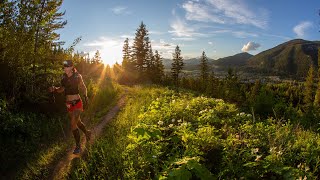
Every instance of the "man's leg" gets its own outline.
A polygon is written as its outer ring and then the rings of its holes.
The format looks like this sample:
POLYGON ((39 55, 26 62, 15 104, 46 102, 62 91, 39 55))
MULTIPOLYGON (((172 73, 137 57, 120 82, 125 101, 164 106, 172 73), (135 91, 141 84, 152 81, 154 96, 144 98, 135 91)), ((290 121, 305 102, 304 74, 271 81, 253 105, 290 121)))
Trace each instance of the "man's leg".
POLYGON ((86 136, 87 141, 89 141, 91 136, 91 132, 87 130, 84 124, 81 120, 80 116, 81 112, 80 110, 75 110, 74 113, 75 117, 77 121, 77 126, 86 136))
POLYGON ((77 126, 77 120, 72 112, 69 113, 69 114, 71 122, 71 128, 76 144, 76 148, 74 152, 75 153, 80 153, 80 134, 79 130, 77 126))

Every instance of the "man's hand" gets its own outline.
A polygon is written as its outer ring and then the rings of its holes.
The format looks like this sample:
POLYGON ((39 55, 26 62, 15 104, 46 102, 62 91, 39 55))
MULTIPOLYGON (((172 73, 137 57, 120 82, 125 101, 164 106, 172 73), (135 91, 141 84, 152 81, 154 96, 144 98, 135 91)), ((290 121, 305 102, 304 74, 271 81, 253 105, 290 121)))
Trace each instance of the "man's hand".
POLYGON ((54 92, 56 89, 56 87, 54 86, 52 86, 48 88, 49 93, 50 92, 54 92))

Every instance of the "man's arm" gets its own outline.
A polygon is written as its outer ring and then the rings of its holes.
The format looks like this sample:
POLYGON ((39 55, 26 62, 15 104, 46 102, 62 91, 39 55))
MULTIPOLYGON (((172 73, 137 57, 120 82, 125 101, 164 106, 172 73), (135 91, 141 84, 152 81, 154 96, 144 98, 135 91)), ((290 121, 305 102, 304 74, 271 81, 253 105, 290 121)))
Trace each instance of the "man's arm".
POLYGON ((65 88, 63 87, 57 87, 53 86, 49 88, 50 93, 51 92, 55 92, 60 93, 64 92, 65 88))
POLYGON ((65 88, 63 87, 55 87, 55 92, 60 93, 64 92, 65 88))

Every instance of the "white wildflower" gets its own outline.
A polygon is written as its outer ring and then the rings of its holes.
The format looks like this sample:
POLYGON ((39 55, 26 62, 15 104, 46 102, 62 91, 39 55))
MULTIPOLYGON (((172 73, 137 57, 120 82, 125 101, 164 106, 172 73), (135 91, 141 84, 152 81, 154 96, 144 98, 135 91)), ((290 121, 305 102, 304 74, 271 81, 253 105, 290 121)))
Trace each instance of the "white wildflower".
POLYGON ((296 166, 299 168, 299 170, 302 165, 300 162, 299 165, 296 166))
POLYGON ((270 149, 270 153, 274 153, 276 151, 276 147, 271 147, 270 149))
POLYGON ((187 126, 187 123, 185 122, 180 125, 182 126, 187 126))
POLYGON ((173 124, 169 124, 169 127, 172 128, 173 126, 173 124))
POLYGON ((180 119, 179 118, 178 123, 181 123, 183 121, 180 119))
POLYGON ((305 168, 305 171, 309 171, 310 169, 307 165, 305 168))
POLYGON ((172 123, 176 122, 175 121, 174 117, 172 120, 172 123))
POLYGON ((252 153, 254 153, 254 154, 259 152, 259 148, 254 148, 253 150, 252 148, 252 153))
POLYGON ((252 115, 251 114, 247 114, 247 117, 252 117, 252 115))
POLYGON ((263 155, 257 155, 255 161, 257 161, 261 160, 262 156, 263 155))
POLYGON ((162 121, 158 121, 158 125, 163 125, 165 123, 162 121))
POLYGON ((245 114, 246 113, 242 112, 241 111, 240 116, 244 116, 245 114))

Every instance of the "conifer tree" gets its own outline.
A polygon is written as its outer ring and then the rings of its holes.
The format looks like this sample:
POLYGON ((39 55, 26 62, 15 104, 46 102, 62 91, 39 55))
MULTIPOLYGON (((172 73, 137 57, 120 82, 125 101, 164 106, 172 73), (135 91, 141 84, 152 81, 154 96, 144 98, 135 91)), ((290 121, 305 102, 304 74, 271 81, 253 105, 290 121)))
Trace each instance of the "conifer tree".
POLYGON ((134 66, 135 66, 133 62, 131 60, 132 58, 130 56, 130 51, 129 40, 127 37, 126 40, 124 42, 123 48, 122 53, 123 51, 123 57, 122 66, 125 71, 130 71, 130 72, 134 70, 134 66))
POLYGON ((99 51, 98 49, 95 53, 94 57, 92 59, 92 63, 98 64, 102 63, 102 59, 99 51))
POLYGON ((147 31, 146 26, 142 21, 139 27, 136 32, 134 42, 133 41, 132 54, 133 60, 136 66, 136 68, 140 77, 141 78, 145 70, 146 64, 146 60, 148 51, 147 47, 148 39, 148 29, 147 31))
POLYGON ((318 80, 316 93, 315 97, 314 104, 316 107, 320 107, 320 48, 318 48, 318 67, 317 80, 318 80))
POLYGON ((208 60, 206 55, 204 51, 203 50, 200 60, 200 77, 202 81, 203 82, 204 82, 208 79, 209 71, 208 60))
POLYGON ((171 69, 171 76, 174 84, 178 87, 179 83, 178 85, 179 79, 179 75, 181 72, 183 68, 184 62, 183 64, 183 59, 181 55, 181 51, 178 45, 177 45, 175 49, 175 52, 173 54, 173 61, 171 69))
POLYGON ((149 79, 153 81, 154 81, 155 77, 155 62, 153 53, 152 49, 151 44, 148 39, 149 38, 146 38, 147 46, 146 48, 148 49, 146 60, 146 74, 149 79))
POLYGON ((314 97, 313 82, 314 84, 314 68, 312 64, 309 69, 308 74, 306 78, 305 86, 304 97, 304 102, 307 108, 310 108, 312 105, 314 101, 313 99, 314 97))
MULTIPOLYGON (((37 99, 30 96, 39 97, 39 94, 44 94, 42 88, 49 85, 48 78, 53 79, 54 78, 51 71, 58 68, 54 62, 59 59, 62 59, 64 52, 56 49, 64 42, 58 42, 59 38, 59 35, 56 30, 63 28, 67 21, 62 20, 65 12, 59 12, 62 4, 62 0, 36 0, 22 1, 24 0, 10 1, 6 0, 0 2, 0 51, 2 51, 0 57, 1 61, 10 66, 8 74, 10 74, 10 78, 6 79, 11 83, 7 84, 8 92, 18 92, 21 88, 26 89, 25 97, 31 97, 32 100, 37 99)), ((19 94, 13 93, 14 99, 18 99, 19 94)))
POLYGON ((160 83, 164 76, 164 66, 162 62, 162 59, 160 55, 156 49, 154 57, 155 65, 154 80, 156 83, 160 83))

